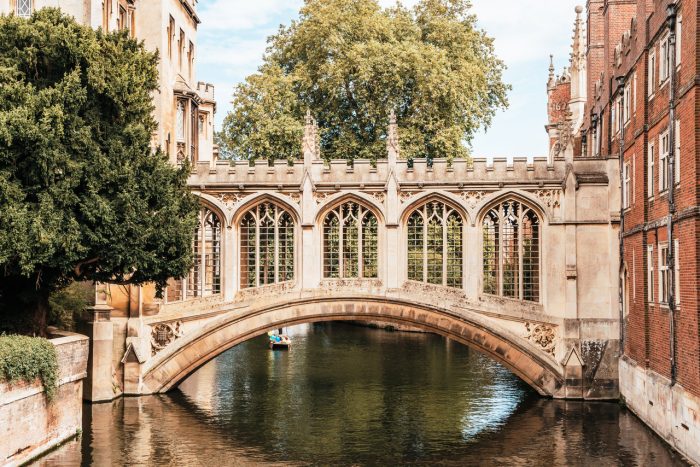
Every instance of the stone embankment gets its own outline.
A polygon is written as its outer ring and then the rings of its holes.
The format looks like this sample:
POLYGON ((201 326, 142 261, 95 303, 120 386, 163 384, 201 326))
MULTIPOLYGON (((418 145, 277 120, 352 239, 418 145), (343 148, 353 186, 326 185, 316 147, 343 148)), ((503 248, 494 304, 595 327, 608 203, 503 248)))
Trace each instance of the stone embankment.
POLYGON ((83 380, 86 376, 89 342, 87 337, 67 332, 53 332, 50 339, 56 348, 59 369, 58 386, 56 393, 50 402, 46 396, 41 381, 8 383, 0 381, 0 465, 7 466, 21 465, 64 442, 80 433, 82 423, 83 380))

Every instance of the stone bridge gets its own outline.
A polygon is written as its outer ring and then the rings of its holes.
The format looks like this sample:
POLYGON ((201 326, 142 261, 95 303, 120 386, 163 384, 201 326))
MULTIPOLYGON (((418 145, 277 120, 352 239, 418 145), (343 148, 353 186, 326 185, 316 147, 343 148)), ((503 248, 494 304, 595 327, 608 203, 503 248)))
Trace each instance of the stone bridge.
POLYGON ((155 299, 153 289, 98 285, 87 398, 95 400, 168 391, 206 362, 241 342, 280 327, 301 323, 333 320, 388 321, 423 328, 468 345, 502 363, 541 394, 557 398, 598 399, 617 398, 617 363, 619 338, 618 237, 617 190, 610 189, 609 180, 619 180, 615 160, 573 160, 571 144, 562 136, 549 158, 453 160, 401 160, 396 123, 389 124, 386 160, 325 161, 320 158, 315 123, 308 117, 303 144, 303 160, 274 162, 220 161, 198 163, 190 176, 189 185, 202 201, 200 224, 194 239, 196 264, 189 277, 171 281, 163 299, 155 299))

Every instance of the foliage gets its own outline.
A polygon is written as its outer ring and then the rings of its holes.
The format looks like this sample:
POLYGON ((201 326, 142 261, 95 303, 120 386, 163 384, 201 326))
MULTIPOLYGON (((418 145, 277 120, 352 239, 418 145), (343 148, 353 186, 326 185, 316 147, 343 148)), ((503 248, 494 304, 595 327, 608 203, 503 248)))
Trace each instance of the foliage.
POLYGON ((81 25, 54 9, 41 9, 28 20, 12 16, 0 16, 0 226, 0 311, 0 320, 10 320, 10 314, 33 314, 32 331, 44 333, 49 294, 75 281, 96 281, 123 284, 155 282, 161 290, 168 278, 184 276, 192 265, 191 241, 198 209, 197 202, 186 186, 188 167, 174 168, 160 150, 151 150, 151 137, 157 126, 154 120, 151 94, 157 90, 157 56, 123 32, 106 34, 81 25))
POLYGON ((91 283, 81 282, 74 282, 64 289, 58 290, 52 293, 49 298, 49 305, 50 309, 48 319, 48 324, 63 330, 76 331, 79 321, 87 322, 88 317, 85 312, 86 307, 94 303, 95 292, 94 287, 91 283))
POLYGON ((55 346, 48 340, 41 338, 13 335, 0 335, 0 380, 8 382, 25 381, 30 383, 39 378, 43 383, 47 397, 52 399, 57 389, 58 381, 58 361, 55 346))
POLYGON ((318 120, 323 157, 352 159, 357 158, 377 159, 385 157, 386 127, 390 110, 395 110, 401 130, 402 155, 409 159, 417 157, 468 157, 468 143, 478 130, 489 125, 497 109, 507 106, 506 92, 510 88, 501 81, 505 65, 495 55, 492 39, 478 28, 468 0, 421 0, 410 10, 399 5, 386 9, 380 8, 376 0, 306 0, 298 19, 268 39, 269 45, 262 67, 234 90, 233 111, 226 117, 220 140, 223 151, 238 159, 291 159, 300 156, 303 117, 308 108, 318 120))

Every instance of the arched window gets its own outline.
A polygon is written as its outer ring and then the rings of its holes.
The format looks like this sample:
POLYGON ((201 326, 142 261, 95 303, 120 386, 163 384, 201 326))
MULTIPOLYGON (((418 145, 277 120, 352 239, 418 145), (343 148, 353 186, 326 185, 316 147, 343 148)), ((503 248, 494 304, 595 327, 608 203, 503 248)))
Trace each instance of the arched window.
POLYGON ((323 223, 323 263, 324 278, 378 278, 378 224, 376 216, 363 206, 355 202, 349 201, 339 206, 327 214, 323 223))
POLYGON ((540 268, 540 224, 537 214, 530 208, 517 201, 507 200, 487 211, 482 224, 483 242, 483 289, 485 293, 535 302, 539 302, 540 268))
POLYGON ((221 239, 222 233, 221 222, 218 216, 205 207, 200 213, 200 221, 195 230, 193 241, 194 266, 188 277, 186 291, 186 297, 191 298, 219 294, 221 290, 221 239))
POLYGON ((274 204, 267 202, 257 205, 244 215, 240 223, 240 285, 242 289, 257 287, 294 280, 294 222, 292 216, 284 209, 274 204))
POLYGON ((408 238, 408 279, 423 282, 457 288, 462 288, 463 279, 463 220, 460 214, 448 205, 438 201, 432 201, 415 210, 410 216, 407 224, 408 238))

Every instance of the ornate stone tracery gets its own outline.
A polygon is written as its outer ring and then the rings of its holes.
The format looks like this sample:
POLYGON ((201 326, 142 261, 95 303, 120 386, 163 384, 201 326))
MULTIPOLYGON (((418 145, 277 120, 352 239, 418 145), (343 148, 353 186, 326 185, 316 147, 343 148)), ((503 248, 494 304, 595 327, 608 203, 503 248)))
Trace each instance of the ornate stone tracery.
POLYGON ((469 209, 474 209, 479 202, 483 200, 486 195, 486 191, 460 191, 456 192, 465 202, 469 209))
POLYGON ((159 323, 153 326, 151 330, 151 355, 154 356, 177 339, 183 336, 182 325, 182 321, 175 321, 177 322, 163 323, 159 323))
POLYGON ((246 194, 238 193, 223 192, 221 193, 217 193, 213 195, 225 205, 228 211, 233 211, 235 207, 240 201, 246 197, 246 194))
POLYGON ((525 338, 542 348, 543 351, 550 355, 554 355, 556 348, 555 340, 556 336, 556 331, 554 326, 547 324, 543 324, 526 322, 525 325, 526 333, 525 338))

